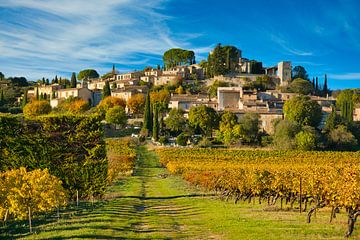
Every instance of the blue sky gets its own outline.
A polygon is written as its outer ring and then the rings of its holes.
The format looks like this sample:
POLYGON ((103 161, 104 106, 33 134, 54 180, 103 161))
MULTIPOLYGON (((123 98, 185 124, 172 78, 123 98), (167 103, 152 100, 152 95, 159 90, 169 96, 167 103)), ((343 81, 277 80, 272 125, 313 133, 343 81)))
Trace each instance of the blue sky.
POLYGON ((255 1, 229 0, 216 1, 212 0, 108 0, 104 1, 98 0, 0 0, 0 70, 7 76, 24 76, 32 80, 43 77, 53 78, 55 74, 68 77, 72 71, 76 72, 85 68, 95 68, 101 75, 110 70, 114 62, 120 71, 128 71, 161 63, 161 55, 167 49, 177 47, 195 50, 198 61, 207 57, 209 51, 218 43, 234 45, 243 51, 243 57, 263 61, 265 66, 271 66, 282 60, 290 60, 295 65, 303 65, 311 76, 318 76, 322 82, 324 74, 328 74, 329 84, 331 89, 360 87, 360 0, 305 0, 301 1, 259 0, 255 1))

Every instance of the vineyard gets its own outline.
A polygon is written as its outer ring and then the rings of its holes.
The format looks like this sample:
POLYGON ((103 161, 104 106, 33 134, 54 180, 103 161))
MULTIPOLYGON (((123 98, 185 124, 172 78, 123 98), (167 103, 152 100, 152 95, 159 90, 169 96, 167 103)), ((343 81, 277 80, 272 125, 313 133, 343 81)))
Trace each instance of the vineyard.
POLYGON ((162 163, 173 174, 178 174, 191 183, 215 192, 225 199, 233 199, 235 204, 240 200, 252 202, 256 199, 260 203, 264 201, 269 205, 274 205, 280 202, 281 209, 285 203, 291 209, 297 209, 301 212, 307 212, 307 219, 309 223, 314 212, 323 207, 332 207, 330 222, 340 210, 345 210, 348 214, 348 229, 345 235, 347 237, 351 236, 357 218, 360 213, 360 152, 325 152, 244 150, 193 149, 166 148, 156 149, 162 163))

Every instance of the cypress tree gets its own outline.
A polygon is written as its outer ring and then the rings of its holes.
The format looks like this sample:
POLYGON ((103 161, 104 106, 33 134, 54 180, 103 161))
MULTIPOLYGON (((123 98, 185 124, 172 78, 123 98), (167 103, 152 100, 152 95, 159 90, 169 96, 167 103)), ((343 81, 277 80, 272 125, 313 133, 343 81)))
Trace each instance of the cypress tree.
POLYGON ((46 85, 50 85, 50 82, 48 78, 46 80, 46 85))
POLYGON ((0 98, 0 105, 2 106, 4 103, 5 102, 4 93, 3 89, 1 89, 0 98))
POLYGON ((111 91, 109 81, 107 81, 106 80, 105 85, 103 89, 103 99, 109 96, 111 96, 111 91))
POLYGON ((73 72, 71 77, 70 88, 76 88, 77 82, 76 78, 76 74, 77 73, 73 72))
POLYGON ((318 78, 319 77, 316 77, 315 84, 315 95, 318 95, 319 91, 318 78))
POLYGON ((116 72, 115 68, 115 64, 113 64, 112 69, 112 74, 115 74, 115 70, 116 72))
POLYGON ((315 92, 315 78, 313 76, 312 82, 313 88, 315 92))
POLYGON ((52 93, 52 99, 55 99, 56 98, 56 94, 54 90, 52 93))
POLYGON ((40 95, 40 100, 44 100, 44 94, 42 92, 40 95))
POLYGON ((28 102, 28 96, 27 98, 28 93, 29 92, 25 91, 24 96, 22 100, 22 108, 26 107, 25 106, 28 102))
POLYGON ((159 137, 159 121, 158 117, 159 113, 158 104, 156 104, 158 103, 154 104, 153 109, 153 128, 152 135, 154 140, 157 141, 158 141, 159 137))
POLYGON ((36 95, 35 93, 36 100, 39 100, 40 96, 39 98, 39 90, 37 86, 36 91, 36 95))
POLYGON ((44 76, 42 79, 42 83, 44 86, 46 82, 44 76))
POLYGON ((54 81, 55 84, 58 84, 59 82, 57 75, 56 74, 54 81))
POLYGON ((150 94, 149 91, 146 97, 145 106, 144 116, 143 129, 148 130, 149 134, 152 128, 151 104, 150 99, 150 94))
POLYGON ((325 77, 323 89, 323 94, 325 98, 328 94, 327 78, 327 77, 326 73, 325 76, 325 77))

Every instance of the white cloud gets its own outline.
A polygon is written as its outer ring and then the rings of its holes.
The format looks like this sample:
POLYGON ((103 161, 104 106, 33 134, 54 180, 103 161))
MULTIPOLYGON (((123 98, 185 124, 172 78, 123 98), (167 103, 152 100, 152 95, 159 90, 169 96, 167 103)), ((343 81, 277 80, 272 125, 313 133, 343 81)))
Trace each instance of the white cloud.
POLYGON ((313 54, 313 53, 309 51, 305 51, 292 47, 290 43, 283 38, 279 36, 275 35, 271 33, 270 35, 270 39, 277 44, 284 50, 289 54, 299 56, 312 56, 313 54))
POLYGON ((360 80, 360 73, 346 73, 344 74, 329 74, 328 77, 332 79, 341 80, 360 80))
POLYGON ((127 69, 137 65, 146 65, 156 56, 160 57, 165 50, 174 47, 191 47, 187 40, 201 35, 175 33, 167 26, 166 21, 172 17, 161 13, 168 0, 108 0, 104 1, 98 0, 49 0, 45 1, 31 0, 1 0, 0 6, 9 10, 7 15, 0 16, 0 69, 8 75, 23 75, 33 78, 41 77, 47 73, 49 77, 59 72, 65 72, 78 71, 83 68, 93 67, 101 71, 105 64, 114 63, 125 65, 127 69), (141 53, 141 59, 135 57, 141 53))

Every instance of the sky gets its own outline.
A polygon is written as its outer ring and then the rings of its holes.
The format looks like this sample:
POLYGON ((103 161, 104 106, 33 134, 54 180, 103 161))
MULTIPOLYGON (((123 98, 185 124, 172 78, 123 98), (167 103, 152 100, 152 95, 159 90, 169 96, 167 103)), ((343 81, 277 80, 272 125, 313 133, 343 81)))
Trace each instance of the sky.
POLYGON ((300 65, 305 67, 310 77, 318 76, 321 84, 326 73, 330 89, 338 89, 360 87, 360 1, 356 0, 260 0, 254 1, 230 0, 47 0, 0 0, 0 71, 7 76, 24 76, 30 80, 35 80, 43 77, 51 79, 56 75, 70 77, 71 72, 78 72, 83 69, 94 68, 101 74, 109 72, 114 64, 121 73, 160 64, 163 52, 174 47, 195 50, 197 61, 206 59, 208 54, 218 43, 235 46, 242 50, 242 55, 247 58, 262 61, 264 66, 274 66, 280 61, 292 61, 293 66, 300 65))

